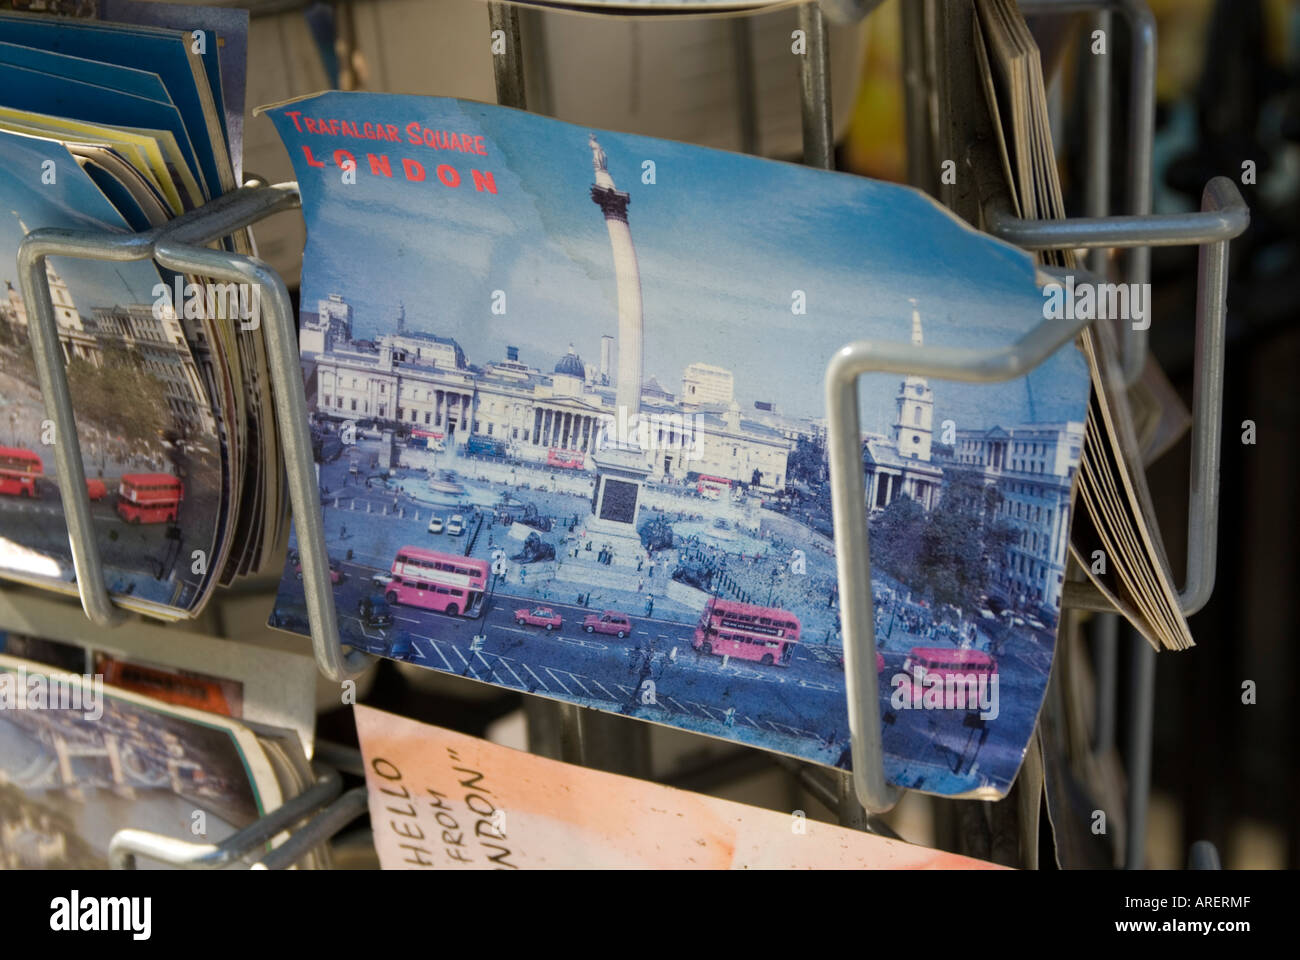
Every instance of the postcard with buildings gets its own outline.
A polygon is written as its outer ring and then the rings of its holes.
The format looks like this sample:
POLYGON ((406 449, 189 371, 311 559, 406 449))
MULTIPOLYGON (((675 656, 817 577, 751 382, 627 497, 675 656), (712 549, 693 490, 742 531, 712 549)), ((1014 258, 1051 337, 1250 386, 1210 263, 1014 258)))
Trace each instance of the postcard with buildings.
MULTIPOLYGON (((441 671, 845 767, 850 757, 826 452, 822 378, 833 351, 857 339, 980 348, 1012 342, 1044 317, 1038 278, 1029 257, 965 227, 922 194, 893 185, 676 143, 586 129, 495 106, 435 98, 329 93, 269 110, 296 166, 307 225, 300 342, 337 608, 345 644, 441 671)), ((862 458, 870 518, 886 773, 896 783, 936 793, 1005 792, 1016 774, 1039 708, 1051 665, 1089 381, 1084 359, 1068 346, 1028 377, 993 386, 879 375, 862 379, 862 458)), ((297 555, 290 555, 271 623, 307 631, 297 555)))
POLYGON ((281 803, 280 787, 256 737, 244 727, 217 716, 169 705, 104 685, 103 678, 60 670, 0 654, 0 868, 106 869, 111 839, 118 830, 134 827, 181 839, 219 842, 281 803))
MULTIPOLYGON (((201 596, 206 566, 195 562, 195 549, 212 558, 219 530, 223 478, 222 455, 212 398, 210 345, 196 322, 183 319, 160 293, 171 288, 151 262, 113 263, 52 257, 46 261, 46 274, 74 407, 94 527, 110 591, 120 598, 185 611, 201 596)), ((41 226, 83 230, 125 230, 122 218, 60 142, 0 132, 0 421, 0 575, 71 587, 74 573, 55 469, 53 424, 46 418, 29 335, 29 312, 16 270, 18 248, 28 232, 41 226)))

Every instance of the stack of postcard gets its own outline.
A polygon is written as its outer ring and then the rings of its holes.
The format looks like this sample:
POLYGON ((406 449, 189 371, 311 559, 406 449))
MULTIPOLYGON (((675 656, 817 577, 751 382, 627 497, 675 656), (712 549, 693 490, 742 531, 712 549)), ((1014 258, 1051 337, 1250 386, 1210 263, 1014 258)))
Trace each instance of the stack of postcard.
MULTIPOLYGON (((330 93, 268 108, 298 171, 308 235, 303 267, 300 354, 318 445, 322 505, 343 642, 354 648, 533 694, 705 733, 833 766, 848 767, 850 749, 829 488, 823 384, 828 361, 842 345, 865 338, 961 349, 1007 345, 1044 320, 1044 278, 1028 254, 971 229, 917 190, 664 140, 596 131, 497 106, 440 98, 330 93)), ((877 374, 862 379, 862 460, 869 506, 886 774, 896 783, 938 794, 1000 797, 1010 788, 1033 730, 1052 661, 1090 389, 1088 359, 1071 344, 1025 377, 992 386, 877 374)), ((298 557, 289 557, 271 623, 307 632, 298 557)))
MULTIPOLYGON (((1082 518, 1072 531, 1071 550, 1082 569, 1107 599, 1156 649, 1184 650, 1194 645, 1179 599, 1142 466, 1179 437, 1189 423, 1181 403, 1170 401, 1171 390, 1151 357, 1138 388, 1130 395, 1120 375, 1116 330, 1119 323, 1150 324, 1150 286, 1066 276, 1060 306, 1070 311, 1089 310, 1098 320, 1079 337, 1095 383, 1087 417, 1086 442, 1081 471, 1082 518), (1153 406, 1172 413, 1151 415, 1153 406), (1150 399, 1154 391, 1164 400, 1150 399)), ((975 49, 985 67, 985 94, 993 121, 1012 207, 1018 215, 1036 219, 1059 219, 1066 215, 1053 148, 1039 50, 1013 0, 978 0, 974 25, 975 49)), ((1041 262, 1073 270, 1075 262, 1072 251, 1044 252, 1041 262)))
MULTIPOLYGON (((41 227, 119 233, 149 229, 236 188, 240 166, 247 12, 118 0, 76 8, 120 22, 0 12, 0 386, 5 414, 0 431, 0 575, 72 592, 74 577, 54 464, 54 435, 40 394, 29 333, 32 310, 17 272, 16 255, 26 234, 41 227)), ((257 569, 282 529, 283 501, 276 440, 258 322, 259 292, 174 274, 148 261, 115 263, 58 257, 47 260, 45 273, 70 386, 97 542, 112 595, 130 609, 169 619, 197 613, 216 584, 257 569)), ((229 240, 233 251, 253 251, 245 232, 229 240)))
MULTIPOLYGON (((119 830, 135 829, 197 844, 217 844, 306 789, 314 780, 296 733, 233 720, 219 712, 202 711, 104 684, 103 676, 83 673, 77 664, 49 665, 0 653, 0 868, 103 869, 110 865, 110 844, 119 830)), ((15 644, 26 652, 58 661, 68 647, 15 637, 15 644)), ((300 866, 315 867, 329 864, 323 848, 306 857, 300 866)), ((151 868, 163 865, 141 857, 137 866, 151 868)), ((250 860, 260 859, 269 846, 250 853, 250 860)))

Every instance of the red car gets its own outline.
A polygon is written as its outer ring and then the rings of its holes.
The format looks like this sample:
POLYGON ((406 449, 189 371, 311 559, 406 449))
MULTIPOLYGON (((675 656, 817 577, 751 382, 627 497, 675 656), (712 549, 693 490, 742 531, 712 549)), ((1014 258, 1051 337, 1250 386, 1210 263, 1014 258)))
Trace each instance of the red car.
POLYGON ((94 478, 88 478, 86 481, 88 497, 91 501, 100 501, 106 496, 107 490, 106 484, 102 480, 94 478))
POLYGON ((551 608, 542 606, 531 608, 519 608, 514 613, 517 623, 521 626, 529 625, 545 627, 547 631, 560 628, 562 624, 562 617, 551 608))
POLYGON ((631 634, 631 620, 624 614, 612 610, 608 610, 599 615, 589 614, 583 619, 583 628, 589 633, 598 633, 616 635, 619 639, 631 634))
MULTIPOLYGON (((338 563, 335 559, 329 558, 329 577, 332 585, 337 585, 343 580, 345 576, 338 563)), ((295 572, 298 580, 302 580, 303 576, 301 562, 295 563, 295 572)))

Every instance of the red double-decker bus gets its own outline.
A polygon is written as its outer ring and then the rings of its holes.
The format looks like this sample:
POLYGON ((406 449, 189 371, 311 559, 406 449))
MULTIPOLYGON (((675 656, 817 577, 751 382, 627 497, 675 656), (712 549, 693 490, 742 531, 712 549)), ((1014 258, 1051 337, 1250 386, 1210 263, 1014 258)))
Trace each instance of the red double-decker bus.
POLYGON ((547 465, 565 469, 582 469, 585 461, 585 454, 581 451, 555 447, 548 448, 547 465))
POLYGON ((697 482, 697 492, 706 499, 718 500, 725 494, 730 496, 731 481, 725 478, 707 475, 700 475, 697 482))
POLYGON ((759 606, 714 597, 707 602, 694 634, 693 647, 703 653, 754 661, 770 665, 788 666, 800 634, 800 624, 796 614, 780 608, 759 606))
POLYGON ((121 477, 116 508, 119 515, 128 522, 132 524, 174 522, 177 518, 180 504, 184 493, 183 482, 173 475, 161 473, 126 474, 121 477))
POLYGON ((36 479, 43 475, 43 464, 41 458, 35 453, 26 449, 0 446, 0 494, 19 496, 40 497, 36 479))
POLYGON ((387 584, 385 596, 389 603, 418 607, 454 616, 475 616, 479 613, 487 583, 489 568, 488 561, 409 546, 399 548, 391 568, 393 579, 387 584))

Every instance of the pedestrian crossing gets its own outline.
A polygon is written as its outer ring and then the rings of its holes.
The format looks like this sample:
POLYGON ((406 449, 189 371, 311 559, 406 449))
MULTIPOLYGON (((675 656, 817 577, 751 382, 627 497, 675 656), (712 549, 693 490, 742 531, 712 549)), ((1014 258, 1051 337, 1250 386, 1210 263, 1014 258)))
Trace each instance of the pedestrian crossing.
MULTIPOLYGON (((446 672, 523 691, 586 701, 598 707, 608 704, 622 708, 629 704, 661 711, 667 716, 675 714, 735 727, 742 725, 764 732, 773 732, 802 739, 823 739, 817 733, 775 720, 743 714, 693 700, 658 694, 648 703, 644 703, 640 689, 607 680, 603 682, 587 675, 556 667, 531 664, 519 659, 476 650, 468 655, 456 644, 429 637, 412 635, 412 647, 416 659, 446 672)), ((674 668, 702 669, 697 665, 680 658, 674 668)), ((651 667, 661 662, 657 657, 651 667)))

